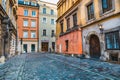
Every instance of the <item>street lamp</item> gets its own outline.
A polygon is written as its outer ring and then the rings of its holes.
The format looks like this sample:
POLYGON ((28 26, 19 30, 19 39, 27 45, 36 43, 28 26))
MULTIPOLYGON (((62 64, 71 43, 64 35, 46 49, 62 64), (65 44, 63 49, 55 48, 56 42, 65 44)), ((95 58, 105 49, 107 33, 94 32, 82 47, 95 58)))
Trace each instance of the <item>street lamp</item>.
POLYGON ((102 25, 103 24, 98 24, 100 32, 100 34, 103 34, 104 29, 102 25))

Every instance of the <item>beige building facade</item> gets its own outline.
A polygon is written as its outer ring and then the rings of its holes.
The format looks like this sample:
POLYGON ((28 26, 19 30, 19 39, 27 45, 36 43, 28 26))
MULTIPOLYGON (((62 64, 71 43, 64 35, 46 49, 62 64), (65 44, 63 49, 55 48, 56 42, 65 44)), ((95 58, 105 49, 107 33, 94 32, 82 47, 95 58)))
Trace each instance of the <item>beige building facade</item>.
POLYGON ((55 42, 56 40, 55 36, 56 30, 56 26, 57 12, 57 5, 55 4, 42 1, 40 1, 39 4, 40 5, 39 10, 40 14, 38 15, 40 16, 39 19, 39 24, 40 22, 39 27, 39 51, 42 52, 49 52, 47 51, 55 52, 56 50, 56 46, 55 42))
POLYGON ((3 59, 8 58, 16 54, 17 46, 17 23, 16 25, 17 15, 16 13, 17 9, 17 0, 0 0, 0 57, 3 59))
POLYGON ((120 1, 118 0, 88 0, 84 1, 84 0, 80 3, 82 4, 80 8, 82 10, 81 12, 82 34, 83 48, 83 52, 86 56, 88 58, 97 58, 106 61, 115 61, 119 62, 120 60, 120 1))

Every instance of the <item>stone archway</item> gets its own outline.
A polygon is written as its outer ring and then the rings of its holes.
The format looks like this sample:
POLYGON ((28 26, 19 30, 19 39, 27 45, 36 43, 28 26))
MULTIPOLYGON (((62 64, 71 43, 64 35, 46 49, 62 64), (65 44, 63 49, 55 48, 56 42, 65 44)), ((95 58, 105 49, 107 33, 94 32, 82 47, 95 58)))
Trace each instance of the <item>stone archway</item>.
POLYGON ((89 45, 89 50, 91 58, 99 58, 101 56, 100 43, 99 37, 96 35, 92 34, 91 36, 90 34, 89 45))

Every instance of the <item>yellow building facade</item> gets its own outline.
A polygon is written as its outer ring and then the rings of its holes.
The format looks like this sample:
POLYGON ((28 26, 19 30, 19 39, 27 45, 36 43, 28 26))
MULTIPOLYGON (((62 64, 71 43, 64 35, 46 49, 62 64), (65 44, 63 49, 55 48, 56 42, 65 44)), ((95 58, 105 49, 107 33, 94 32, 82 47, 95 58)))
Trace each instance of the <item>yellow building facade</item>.
MULTIPOLYGON (((78 6, 78 22, 79 27, 82 31, 82 40, 83 54, 84 54, 86 58, 95 58, 100 59, 106 61, 111 61, 120 62, 120 0, 59 0, 58 5, 58 12, 57 29, 57 38, 58 40, 60 35, 61 29, 59 20, 62 19, 63 16, 68 13, 72 10, 74 9, 72 8, 78 6), (74 2, 78 2, 77 4, 74 2)), ((64 24, 64 33, 66 30, 66 24, 64 24)), ((66 20, 64 20, 64 23, 66 23, 66 20)), ((70 23, 71 25, 73 24, 71 23, 70 23)))
POLYGON ((16 22, 17 18, 17 11, 16 13, 17 9, 17 5, 18 1, 16 0, 0 0, 0 57, 8 58, 14 55, 15 55, 17 46, 17 26, 16 22))

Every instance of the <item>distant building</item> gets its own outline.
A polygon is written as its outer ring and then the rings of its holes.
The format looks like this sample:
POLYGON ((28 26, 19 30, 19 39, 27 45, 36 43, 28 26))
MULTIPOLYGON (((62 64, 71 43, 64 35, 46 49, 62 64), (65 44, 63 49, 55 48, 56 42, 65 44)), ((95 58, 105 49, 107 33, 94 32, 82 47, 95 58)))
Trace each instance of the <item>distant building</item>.
POLYGON ((19 48, 19 52, 25 53, 36 52, 38 51, 38 43, 39 35, 38 37, 39 23, 39 6, 36 0, 23 0, 21 1, 22 0, 18 1, 18 12, 17 10, 18 18, 17 22, 18 26, 18 30, 19 44, 18 42, 19 46, 18 46, 19 48))
POLYGON ((57 38, 56 40, 57 48, 57 52, 60 53, 76 55, 81 55, 82 53, 82 37, 81 30, 80 26, 81 28, 80 12, 80 7, 79 9, 80 3, 79 5, 80 1, 81 0, 59 0, 58 4, 57 5, 58 15, 56 31, 57 38))
POLYGON ((3 57, 6 58, 10 57, 16 54, 17 46, 17 26, 16 22, 17 18, 17 13, 16 15, 17 11, 16 13, 17 9, 17 0, 0 0, 0 61, 2 56, 3 59, 3 57))
POLYGON ((40 16, 39 19, 39 24, 40 22, 39 27, 39 50, 40 52, 45 51, 43 52, 52 51, 54 52, 55 50, 55 41, 56 27, 57 12, 57 8, 56 4, 46 2, 40 1, 39 6, 40 4, 39 13, 40 11, 39 16, 40 16))

